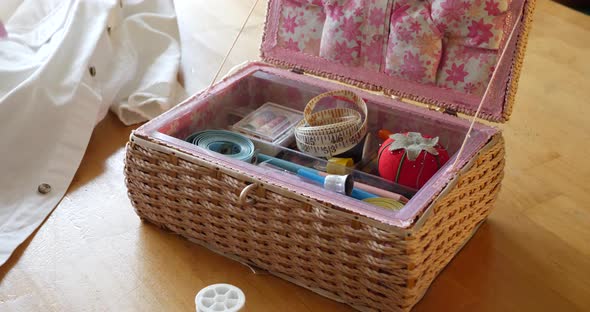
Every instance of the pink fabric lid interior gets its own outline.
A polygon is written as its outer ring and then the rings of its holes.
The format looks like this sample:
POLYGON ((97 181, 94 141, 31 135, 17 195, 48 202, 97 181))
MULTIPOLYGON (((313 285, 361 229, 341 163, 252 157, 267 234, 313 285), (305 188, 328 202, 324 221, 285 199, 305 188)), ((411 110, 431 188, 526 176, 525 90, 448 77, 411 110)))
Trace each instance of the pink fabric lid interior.
POLYGON ((502 121, 507 120, 510 110, 506 95, 508 82, 513 78, 513 59, 522 28, 521 23, 524 0, 270 0, 264 37, 261 50, 263 59, 288 67, 299 68, 312 73, 430 104, 473 115, 489 83, 490 91, 484 102, 480 116, 489 120, 502 121))

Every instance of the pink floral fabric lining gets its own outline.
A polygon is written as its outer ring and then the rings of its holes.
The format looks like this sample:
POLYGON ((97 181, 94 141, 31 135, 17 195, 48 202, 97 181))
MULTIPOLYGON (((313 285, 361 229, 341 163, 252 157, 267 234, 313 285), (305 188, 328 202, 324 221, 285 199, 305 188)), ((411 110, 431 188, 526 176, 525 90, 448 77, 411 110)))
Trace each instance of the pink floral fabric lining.
POLYGON ((436 82, 437 74, 442 54, 443 45, 442 44, 443 35, 437 28, 431 17, 430 9, 428 3, 420 1, 395 1, 392 10, 391 21, 390 19, 391 30, 387 47, 385 70, 388 74, 413 81, 431 84, 436 82))
POLYGON ((276 43, 280 48, 320 57, 350 67, 358 67, 379 72, 406 80, 455 90, 465 94, 481 96, 484 92, 495 66, 503 37, 509 0, 286 0, 282 0, 276 43))
POLYGON ((285 0, 282 13, 278 41, 280 46, 291 50, 320 56, 329 60, 349 66, 359 66, 374 70, 379 70, 382 62, 382 53, 385 35, 386 16, 388 1, 384 0, 361 1, 355 0, 285 0))

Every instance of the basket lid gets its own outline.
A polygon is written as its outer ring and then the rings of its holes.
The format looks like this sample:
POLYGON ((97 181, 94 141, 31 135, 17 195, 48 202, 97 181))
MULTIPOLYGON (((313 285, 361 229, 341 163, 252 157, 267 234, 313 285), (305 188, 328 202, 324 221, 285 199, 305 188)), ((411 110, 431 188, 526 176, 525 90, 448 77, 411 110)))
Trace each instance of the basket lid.
POLYGON ((525 0, 269 0, 267 18, 261 50, 263 60, 285 67, 302 69, 307 72, 370 89, 471 115, 475 113, 479 104, 483 100, 480 117, 494 121, 506 121, 510 115, 526 42, 526 36, 532 13, 533 2, 525 0))

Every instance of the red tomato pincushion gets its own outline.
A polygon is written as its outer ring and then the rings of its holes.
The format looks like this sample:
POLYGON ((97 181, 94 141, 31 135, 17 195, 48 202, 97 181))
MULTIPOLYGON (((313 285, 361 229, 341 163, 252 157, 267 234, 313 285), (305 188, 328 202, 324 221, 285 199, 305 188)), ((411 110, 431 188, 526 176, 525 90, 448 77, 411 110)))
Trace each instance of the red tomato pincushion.
POLYGON ((415 132, 410 132, 406 133, 398 133, 391 135, 382 145, 379 151, 378 167, 379 173, 383 178, 411 188, 418 189, 422 187, 449 159, 449 155, 445 148, 438 144, 439 137, 434 138, 415 132))

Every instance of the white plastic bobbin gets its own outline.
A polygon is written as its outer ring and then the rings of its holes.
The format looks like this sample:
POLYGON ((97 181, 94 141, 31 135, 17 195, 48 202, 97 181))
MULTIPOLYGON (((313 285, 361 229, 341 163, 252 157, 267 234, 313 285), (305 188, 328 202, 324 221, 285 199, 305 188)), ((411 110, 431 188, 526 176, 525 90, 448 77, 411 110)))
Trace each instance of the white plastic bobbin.
POLYGON ((245 304, 245 296, 241 289, 235 286, 228 284, 215 284, 206 287, 200 290, 195 297, 196 311, 199 312, 238 312, 245 304))

